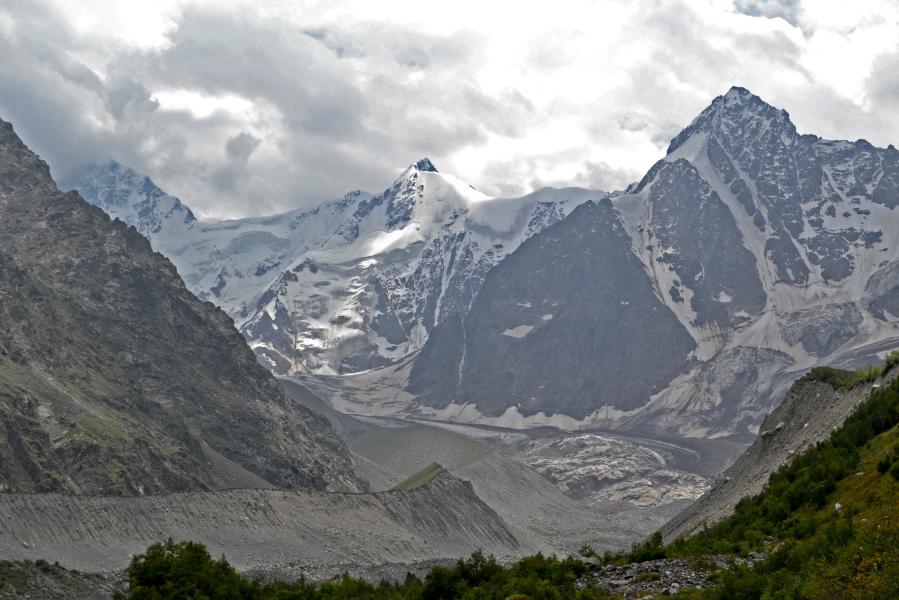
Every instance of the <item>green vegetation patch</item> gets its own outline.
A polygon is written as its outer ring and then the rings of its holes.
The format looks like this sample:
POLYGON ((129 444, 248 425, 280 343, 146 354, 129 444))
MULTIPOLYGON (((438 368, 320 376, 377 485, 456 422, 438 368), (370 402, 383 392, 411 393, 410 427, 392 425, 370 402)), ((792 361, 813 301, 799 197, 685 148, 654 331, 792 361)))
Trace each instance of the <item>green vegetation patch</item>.
MULTIPOLYGON (((768 557, 754 567, 736 567, 718 572, 715 585, 705 590, 684 591, 680 597, 710 600, 882 600, 899 598, 899 467, 895 478, 892 473, 899 459, 899 380, 873 392, 829 438, 774 473, 762 494, 740 501, 731 517, 692 537, 678 539, 666 548, 658 535, 635 548, 630 555, 615 558, 620 561, 720 554, 745 554, 751 551, 768 552, 768 557)), ((898 363, 894 352, 884 367, 851 373, 817 369, 808 376, 842 388, 874 380, 898 363)))
POLYGON ((883 364, 873 365, 852 371, 828 367, 817 367, 812 369, 796 382, 794 389, 801 390, 803 385, 808 382, 815 381, 827 383, 838 389, 848 390, 856 385, 873 382, 899 363, 899 351, 894 351, 889 354, 883 364))
POLYGON ((431 463, 415 474, 396 485, 393 489, 395 491, 410 491, 418 488, 428 483, 445 470, 442 466, 436 463, 431 463))
POLYGON ((170 540, 163 544, 154 544, 145 553, 135 557, 127 571, 129 582, 128 592, 115 594, 116 600, 172 600, 190 598, 249 600, 496 600, 511 598, 522 600, 604 600, 609 598, 607 591, 594 587, 577 589, 576 583, 587 571, 582 561, 539 555, 527 558, 511 566, 503 566, 493 558, 477 553, 451 567, 433 568, 423 581, 410 574, 403 582, 373 584, 346 576, 338 581, 314 584, 301 580, 291 583, 250 580, 236 572, 225 559, 214 560, 203 545, 193 542, 174 543, 170 540))

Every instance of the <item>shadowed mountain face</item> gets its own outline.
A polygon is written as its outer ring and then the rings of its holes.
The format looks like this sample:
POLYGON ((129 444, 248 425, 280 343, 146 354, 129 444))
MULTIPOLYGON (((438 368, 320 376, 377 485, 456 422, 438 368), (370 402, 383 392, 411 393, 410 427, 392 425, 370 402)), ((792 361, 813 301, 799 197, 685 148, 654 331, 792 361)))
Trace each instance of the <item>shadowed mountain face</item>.
POLYGON ((437 329, 412 370, 410 390, 431 406, 444 409, 449 403, 477 405, 485 413, 497 415, 509 409, 508 399, 515 399, 514 410, 523 413, 563 413, 580 419, 593 412, 604 399, 615 397, 614 407, 625 410, 639 406, 643 399, 683 370, 694 343, 675 317, 653 294, 651 282, 631 250, 629 237, 619 221, 609 200, 581 205, 566 219, 530 240, 490 272, 467 318, 447 322, 447 327, 437 329))
POLYGON ((415 361, 409 386, 421 412, 508 425, 539 424, 555 413, 575 418, 564 424, 661 431, 691 436, 751 435, 797 374, 820 363, 851 365, 871 361, 899 337, 899 150, 875 148, 865 141, 832 141, 798 134, 788 115, 739 87, 718 98, 672 141, 667 154, 638 183, 591 210, 575 210, 559 223, 537 234, 489 272, 469 314, 438 326, 415 361))
POLYGON ((357 489, 346 450, 323 418, 289 404, 273 377, 262 368, 225 313, 189 293, 173 267, 136 230, 110 218, 76 194, 59 192, 45 163, 23 145, 8 123, 0 121, 0 426, 0 489, 11 491, 64 491, 77 493, 138 494, 237 486, 357 489))

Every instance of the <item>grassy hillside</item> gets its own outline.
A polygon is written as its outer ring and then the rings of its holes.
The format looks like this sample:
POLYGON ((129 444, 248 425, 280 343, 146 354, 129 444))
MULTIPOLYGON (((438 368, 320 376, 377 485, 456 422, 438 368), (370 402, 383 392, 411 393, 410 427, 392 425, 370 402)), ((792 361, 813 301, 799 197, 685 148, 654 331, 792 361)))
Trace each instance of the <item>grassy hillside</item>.
MULTIPOLYGON (((709 599, 803 599, 878 600, 899 597, 899 417, 899 380, 875 391, 828 440, 807 451, 774 474, 762 494, 739 502, 732 517, 699 534, 662 547, 657 537, 635 550, 629 559, 694 556, 713 554, 745 554, 751 551, 766 551, 769 557, 753 568, 741 568, 721 573, 717 585, 704 591, 683 592, 682 597, 709 599)), ((805 380, 823 380, 841 388, 867 382, 898 363, 895 353, 878 373, 868 368, 857 373, 817 368, 805 380)))

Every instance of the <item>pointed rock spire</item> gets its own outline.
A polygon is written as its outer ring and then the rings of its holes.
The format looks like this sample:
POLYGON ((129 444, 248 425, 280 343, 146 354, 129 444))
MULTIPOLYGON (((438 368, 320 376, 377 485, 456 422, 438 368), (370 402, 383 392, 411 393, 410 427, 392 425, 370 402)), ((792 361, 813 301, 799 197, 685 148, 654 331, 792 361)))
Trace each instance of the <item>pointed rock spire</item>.
POLYGON ((726 93, 715 98, 693 121, 690 125, 679 133, 670 143, 666 154, 670 154, 682 145, 696 133, 716 131, 729 138, 747 138, 760 133, 773 126, 790 137, 796 136, 796 130, 787 112, 773 106, 743 87, 733 86, 726 93))
POLYGON ((437 168, 434 165, 429 158, 425 157, 415 162, 414 166, 418 171, 431 172, 438 172, 437 168))

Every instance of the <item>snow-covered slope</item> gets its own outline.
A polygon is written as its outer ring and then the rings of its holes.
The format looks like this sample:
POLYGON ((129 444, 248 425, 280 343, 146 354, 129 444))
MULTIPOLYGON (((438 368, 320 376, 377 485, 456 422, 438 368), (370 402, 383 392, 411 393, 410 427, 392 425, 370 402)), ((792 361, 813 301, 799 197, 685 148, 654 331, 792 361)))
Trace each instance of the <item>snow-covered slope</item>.
POLYGON ((740 87, 719 97, 673 140, 667 153, 640 182, 592 208, 583 207, 534 237, 492 271, 466 319, 454 328, 439 326, 415 361, 407 390, 415 394, 418 413, 519 426, 549 423, 671 432, 691 436, 751 435, 791 381, 804 370, 818 364, 854 365, 896 345, 899 335, 899 152, 892 146, 882 150, 865 141, 832 141, 798 133, 787 115, 740 87))
POLYGON ((529 237, 563 218, 578 204, 607 194, 577 188, 541 190, 520 198, 490 198, 452 176, 439 172, 427 158, 407 168, 389 188, 377 196, 357 191, 313 208, 264 217, 220 222, 199 222, 178 200, 164 194, 149 179, 113 162, 90 171, 77 188, 85 198, 149 236, 154 248, 171 259, 193 293, 226 309, 261 360, 279 375, 301 372, 352 373, 385 365, 423 346, 431 330, 448 316, 467 311, 487 271, 529 237))
POLYGON ((172 237, 191 229, 196 220, 192 212, 177 199, 166 194, 148 178, 114 161, 92 169, 78 188, 82 195, 90 198, 90 202, 100 207, 109 215, 133 226, 146 237, 153 238, 161 236, 172 237))

